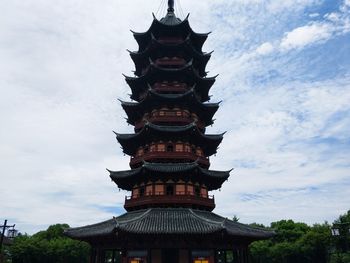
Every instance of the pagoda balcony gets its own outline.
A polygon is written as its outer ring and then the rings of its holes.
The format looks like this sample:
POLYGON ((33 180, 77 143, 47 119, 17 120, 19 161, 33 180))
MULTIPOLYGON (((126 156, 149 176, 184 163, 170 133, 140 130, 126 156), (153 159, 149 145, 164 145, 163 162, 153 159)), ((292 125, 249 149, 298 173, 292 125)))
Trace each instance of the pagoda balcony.
POLYGON ((159 37, 157 40, 159 43, 164 44, 174 45, 183 43, 185 41, 180 37, 159 37))
MULTIPOLYGON (((152 117, 146 120, 149 122, 153 124, 160 125, 168 124, 172 124, 175 126, 187 125, 193 123, 193 119, 192 118, 176 117, 171 117, 164 116, 160 117, 152 117)), ((143 128, 146 122, 147 121, 142 120, 135 123, 135 130, 139 130, 143 128)), ((197 125, 200 130, 203 130, 205 127, 205 125, 201 122, 197 122, 197 125)))
POLYGON ((177 111, 167 111, 163 110, 155 113, 153 113, 151 117, 146 118, 146 120, 140 120, 136 122, 135 123, 135 130, 139 130, 143 128, 146 122, 149 122, 153 124, 160 125, 165 125, 163 124, 178 126, 187 125, 192 123, 196 121, 197 127, 202 130, 205 128, 205 124, 201 121, 197 121, 189 114, 185 112, 177 111))
POLYGON ((186 61, 184 58, 178 57, 164 57, 156 59, 155 63, 157 66, 166 67, 181 67, 186 65, 186 61))
POLYGON ((183 93, 187 92, 189 88, 188 87, 185 83, 166 83, 162 82, 164 83, 155 83, 153 86, 153 88, 156 92, 161 93, 183 93))
POLYGON ((145 195, 141 196, 126 196, 124 208, 128 211, 145 208, 152 207, 182 207, 197 208, 206 210, 211 211, 215 208, 215 200, 213 195, 197 195, 193 193, 177 192, 171 195, 168 195, 164 192, 156 192, 154 195, 145 193, 145 195))
POLYGON ((132 168, 136 168, 141 165, 143 161, 150 162, 163 162, 161 163, 168 162, 193 162, 197 161, 201 166, 205 168, 209 168, 210 164, 209 159, 208 157, 198 156, 195 154, 191 152, 171 152, 159 151, 155 151, 153 152, 149 152, 145 153, 141 156, 131 157, 130 163, 130 167, 132 168))

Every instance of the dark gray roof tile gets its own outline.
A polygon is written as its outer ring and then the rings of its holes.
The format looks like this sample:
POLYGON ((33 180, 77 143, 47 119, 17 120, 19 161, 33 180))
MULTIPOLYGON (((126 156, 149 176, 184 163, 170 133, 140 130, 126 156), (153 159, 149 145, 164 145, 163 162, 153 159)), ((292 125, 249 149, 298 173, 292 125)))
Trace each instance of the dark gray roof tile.
POLYGON ((133 234, 150 235, 156 234, 175 235, 189 235, 198 234, 203 235, 218 232, 223 232, 232 237, 248 237, 254 239, 263 239, 268 238, 274 235, 273 231, 251 227, 243 224, 237 223, 208 211, 195 210, 186 208, 152 208, 150 209, 130 212, 99 224, 76 228, 71 228, 66 230, 65 234, 70 237, 78 239, 86 239, 98 236, 110 236, 114 231, 133 234))

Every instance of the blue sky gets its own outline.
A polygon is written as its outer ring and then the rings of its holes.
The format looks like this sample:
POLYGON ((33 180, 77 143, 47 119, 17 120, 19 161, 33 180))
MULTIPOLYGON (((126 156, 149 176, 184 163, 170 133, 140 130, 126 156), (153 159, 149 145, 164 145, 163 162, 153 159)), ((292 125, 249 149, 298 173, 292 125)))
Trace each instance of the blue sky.
MULTIPOLYGON (((236 168, 221 190, 214 192, 217 205, 215 212, 228 217, 236 215, 245 223, 257 222, 267 224, 276 220, 289 218, 310 223, 332 221, 350 207, 350 0, 234 0, 198 1, 180 0, 183 13, 191 12, 190 23, 196 32, 212 32, 205 46, 205 51, 215 51, 208 65, 209 76, 220 74, 211 92, 212 101, 224 100, 209 133, 228 131, 216 156, 211 159, 212 169, 221 170, 236 168)), ((130 91, 122 77, 122 73, 132 75, 133 65, 125 49, 137 50, 137 46, 129 30, 146 31, 152 20, 152 11, 160 18, 166 9, 157 10, 162 0, 134 1, 108 0, 64 0, 58 1, 44 0, 5 0, 0 3, 2 14, 0 18, 0 125, 1 220, 6 218, 23 232, 32 233, 54 223, 63 222, 75 226, 98 222, 121 213, 126 192, 118 190, 110 180, 105 168, 113 170, 128 169, 128 157, 123 155, 111 131, 131 132, 133 128, 124 122, 125 115, 116 99, 127 100, 130 91)))

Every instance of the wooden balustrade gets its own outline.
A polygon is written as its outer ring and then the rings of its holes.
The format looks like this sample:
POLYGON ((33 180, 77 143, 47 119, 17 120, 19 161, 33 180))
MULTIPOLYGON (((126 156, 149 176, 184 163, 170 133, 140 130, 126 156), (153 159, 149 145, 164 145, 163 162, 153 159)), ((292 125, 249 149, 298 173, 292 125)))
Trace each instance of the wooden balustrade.
POLYGON ((128 200, 141 198, 145 196, 165 196, 163 195, 170 196, 181 196, 185 195, 194 196, 200 198, 213 199, 214 201, 214 195, 202 194, 197 194, 193 192, 180 191, 176 191, 173 195, 169 195, 165 192, 167 191, 159 191, 154 193, 150 192, 147 192, 142 195, 136 194, 135 194, 131 196, 125 196, 125 200, 128 200))
POLYGON ((189 90, 187 84, 183 83, 178 83, 170 82, 168 83, 162 82, 158 83, 153 84, 153 88, 156 92, 161 93, 184 93, 189 90))
MULTIPOLYGON (((177 115, 175 111, 173 112, 165 112, 164 115, 159 114, 155 114, 152 116, 139 121, 135 122, 135 129, 138 130, 142 128, 146 122, 147 121, 154 124, 163 125, 164 123, 168 124, 172 124, 177 126, 186 125, 193 123, 195 120, 190 116, 186 116, 185 114, 177 115)), ((200 129, 204 129, 205 128, 205 124, 201 121, 197 121, 196 123, 198 128, 200 129)))
POLYGON ((136 196, 130 197, 131 196, 125 197, 125 203, 124 208, 128 211, 135 209, 145 208, 154 206, 159 207, 163 205, 166 206, 187 207, 204 209, 211 211, 215 208, 215 203, 214 196, 210 196, 204 197, 193 194, 178 194, 168 195, 164 194, 152 195, 146 195, 135 197, 136 196))
POLYGON ((160 37, 159 39, 158 37, 158 42, 164 44, 179 44, 183 43, 184 40, 180 37, 160 37))
POLYGON ((186 64, 186 60, 184 58, 178 57, 163 57, 155 60, 155 64, 158 66, 166 66, 164 67, 173 66, 180 67, 185 65, 186 64))
POLYGON ((143 161, 151 162, 155 162, 174 161, 182 161, 191 162, 198 161, 199 164, 206 168, 210 166, 209 158, 207 157, 198 156, 194 153, 190 152, 183 152, 185 151, 180 152, 172 151, 174 152, 158 151, 153 151, 151 152, 147 152, 140 156, 131 157, 130 164, 131 168, 135 168, 138 166, 143 163, 143 161))

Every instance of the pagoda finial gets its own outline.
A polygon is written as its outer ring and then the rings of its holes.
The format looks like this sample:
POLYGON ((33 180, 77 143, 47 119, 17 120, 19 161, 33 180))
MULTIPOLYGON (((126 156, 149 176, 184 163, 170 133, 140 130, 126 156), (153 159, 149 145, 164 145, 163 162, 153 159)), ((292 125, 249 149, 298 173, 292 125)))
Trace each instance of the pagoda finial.
POLYGON ((174 11, 174 0, 168 0, 168 10, 166 11, 173 13, 174 11))

